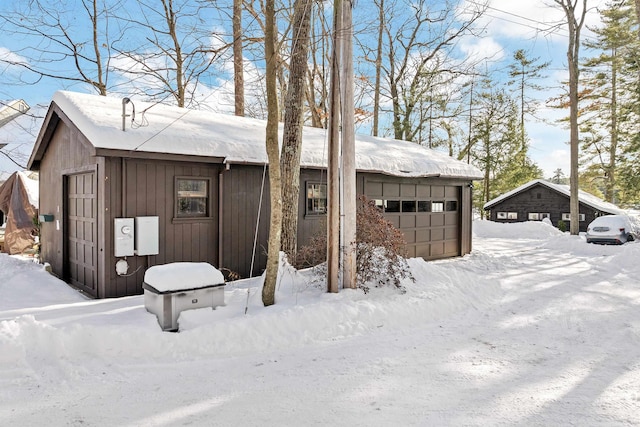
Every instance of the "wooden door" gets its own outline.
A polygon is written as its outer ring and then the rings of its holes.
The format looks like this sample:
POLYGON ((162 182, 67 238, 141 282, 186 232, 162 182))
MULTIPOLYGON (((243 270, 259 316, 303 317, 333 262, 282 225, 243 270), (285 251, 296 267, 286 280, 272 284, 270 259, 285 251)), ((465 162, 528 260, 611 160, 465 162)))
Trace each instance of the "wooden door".
POLYGON ((96 180, 94 172, 89 172, 65 176, 66 202, 66 214, 65 275, 65 279, 74 286, 95 297, 97 296, 97 213, 96 180))

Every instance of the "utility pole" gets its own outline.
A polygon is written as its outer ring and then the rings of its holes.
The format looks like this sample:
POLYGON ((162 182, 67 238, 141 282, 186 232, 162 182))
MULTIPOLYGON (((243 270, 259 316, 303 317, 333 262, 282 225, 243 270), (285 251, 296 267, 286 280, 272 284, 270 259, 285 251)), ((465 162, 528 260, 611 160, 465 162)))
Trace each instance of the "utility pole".
POLYGON ((340 37, 342 25, 342 0, 334 0, 334 13, 333 52, 331 60, 330 106, 328 127, 329 141, 327 192, 327 285, 328 292, 337 293, 339 289, 340 227, 340 169, 339 165, 340 159, 340 119, 339 115, 340 107, 340 72, 339 61, 341 49, 340 37))
POLYGON ((343 192, 342 217, 342 242, 343 288, 356 288, 357 271, 356 260, 356 220, 357 202, 356 198, 355 135, 354 86, 353 51, 353 31, 352 16, 353 0, 341 0, 343 13, 342 20, 342 80, 343 84, 342 107, 342 124, 341 128, 342 136, 342 188, 343 192))
POLYGON ((353 54, 352 0, 334 0, 334 42, 331 71, 329 133, 328 198, 327 225, 327 283, 329 292, 338 292, 341 284, 343 288, 356 288, 357 271, 356 266, 356 213, 357 209, 356 192, 354 87, 353 54))

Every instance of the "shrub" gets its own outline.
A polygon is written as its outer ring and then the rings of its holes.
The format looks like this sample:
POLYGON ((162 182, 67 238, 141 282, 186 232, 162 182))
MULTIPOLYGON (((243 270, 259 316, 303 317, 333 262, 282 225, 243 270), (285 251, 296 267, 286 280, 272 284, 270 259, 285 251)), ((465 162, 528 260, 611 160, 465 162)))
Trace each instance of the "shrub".
POLYGON ((566 232, 567 230, 567 226, 565 222, 566 221, 560 220, 558 222, 557 228, 562 232, 566 232))
MULTIPOLYGON (((369 200, 365 196, 360 196, 357 211, 356 259, 357 277, 357 286, 367 293, 369 286, 392 285, 402 290, 401 281, 406 278, 413 280, 410 270, 405 258, 406 254, 406 242, 402 233, 386 220, 373 201, 369 200)), ((309 244, 301 248, 296 255, 293 264, 296 268, 319 267, 321 273, 326 274, 326 226, 321 232, 312 238, 309 244)))

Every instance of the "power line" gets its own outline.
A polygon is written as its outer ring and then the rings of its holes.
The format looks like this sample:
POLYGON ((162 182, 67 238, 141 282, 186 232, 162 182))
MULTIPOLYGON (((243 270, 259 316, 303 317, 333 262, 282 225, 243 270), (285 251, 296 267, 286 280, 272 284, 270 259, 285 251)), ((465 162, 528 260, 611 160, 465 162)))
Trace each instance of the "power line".
POLYGON ((491 6, 479 3, 475 0, 468 0, 466 1, 477 6, 483 7, 510 16, 537 24, 543 26, 548 27, 548 29, 546 30, 537 26, 530 25, 520 22, 512 20, 499 16, 487 14, 485 15, 495 19, 499 19, 507 22, 522 26, 533 29, 539 32, 554 32, 558 35, 564 37, 568 37, 568 31, 556 25, 554 25, 521 15, 491 6), (567 34, 561 34, 557 31, 566 31, 567 34))

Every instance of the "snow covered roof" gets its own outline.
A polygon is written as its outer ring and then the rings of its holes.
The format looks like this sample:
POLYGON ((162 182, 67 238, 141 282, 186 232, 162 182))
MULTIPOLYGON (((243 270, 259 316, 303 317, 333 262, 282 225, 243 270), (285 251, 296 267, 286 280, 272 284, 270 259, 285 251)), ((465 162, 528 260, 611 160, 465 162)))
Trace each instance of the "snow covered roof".
MULTIPOLYGON (((131 120, 127 117, 126 132, 122 130, 123 100, 118 98, 59 91, 54 94, 53 101, 96 148, 151 153, 159 153, 224 158, 224 163, 264 164, 267 160, 265 145, 266 121, 137 101, 132 102, 135 107, 135 121, 131 125, 131 120)), ((479 179, 483 177, 482 172, 473 166, 452 158, 444 153, 429 149, 416 143, 369 136, 356 135, 356 166, 359 171, 372 172, 404 177, 437 177, 479 179)), ((301 156, 301 167, 326 167, 328 155, 328 138, 326 130, 306 127, 303 131, 303 146, 301 156)), ((125 107, 128 114, 132 114, 133 106, 129 103, 125 107)), ((32 154, 31 165, 34 159, 32 154)))
POLYGON ((28 104, 24 100, 18 99, 20 100, 4 101, 0 101, 0 127, 29 110, 28 104))
MULTIPOLYGON (((552 190, 570 197, 570 186, 568 185, 557 184, 541 179, 537 179, 522 185, 488 202, 484 205, 484 209, 489 209, 493 206, 510 197, 536 185, 542 185, 552 190)), ((613 214, 624 214, 624 211, 620 209, 615 205, 605 201, 593 195, 581 190, 578 191, 579 201, 600 211, 607 212, 613 214)))

